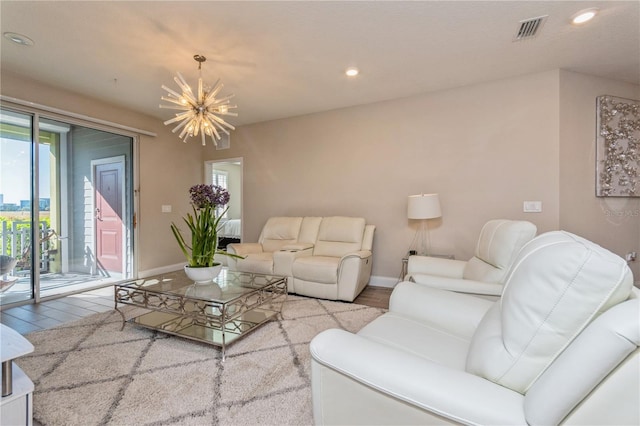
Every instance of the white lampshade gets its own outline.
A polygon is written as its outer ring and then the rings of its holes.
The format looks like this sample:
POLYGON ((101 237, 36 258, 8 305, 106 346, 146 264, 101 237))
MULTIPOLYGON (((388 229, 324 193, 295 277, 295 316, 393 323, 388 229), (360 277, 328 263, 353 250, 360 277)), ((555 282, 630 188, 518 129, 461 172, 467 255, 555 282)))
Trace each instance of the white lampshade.
POLYGON ((408 219, 430 219, 440 217, 442 216, 438 194, 422 194, 420 195, 412 195, 408 197, 408 219))

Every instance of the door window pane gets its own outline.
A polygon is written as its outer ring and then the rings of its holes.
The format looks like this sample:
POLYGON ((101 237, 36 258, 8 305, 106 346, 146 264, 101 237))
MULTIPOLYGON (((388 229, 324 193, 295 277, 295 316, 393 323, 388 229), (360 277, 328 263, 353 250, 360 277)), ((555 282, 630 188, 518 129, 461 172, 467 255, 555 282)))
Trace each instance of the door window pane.
POLYGON ((70 125, 52 120, 41 120, 41 127, 51 130, 57 137, 53 138, 50 147, 48 180, 41 179, 41 193, 49 193, 51 229, 55 235, 48 258, 48 270, 40 277, 42 297, 69 291, 104 285, 132 277, 133 233, 132 138, 82 126, 70 125))
POLYGON ((0 300, 1 304, 32 299, 33 291, 31 278, 32 260, 31 208, 32 116, 0 109, 0 300))

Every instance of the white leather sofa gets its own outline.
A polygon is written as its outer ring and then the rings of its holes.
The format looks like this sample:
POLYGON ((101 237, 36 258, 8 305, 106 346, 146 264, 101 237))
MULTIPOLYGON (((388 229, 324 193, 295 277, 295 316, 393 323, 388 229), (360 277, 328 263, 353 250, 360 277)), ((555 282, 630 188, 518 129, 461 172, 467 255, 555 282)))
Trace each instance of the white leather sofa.
POLYGON ((434 257, 420 256, 410 256, 408 260, 407 274, 403 279, 435 288, 471 294, 491 300, 495 300, 501 295, 508 270, 522 247, 536 236, 537 228, 532 222, 499 219, 488 221, 482 228, 476 247, 474 257, 467 261, 446 259, 434 257))
POLYGON ((556 231, 538 236, 522 249, 509 272, 501 300, 494 302, 468 295, 431 288, 410 282, 402 282, 393 290, 389 311, 366 326, 357 334, 335 329, 322 332, 311 341, 313 411, 315 424, 470 424, 479 425, 640 424, 640 305, 632 274, 624 260, 591 242, 566 232, 556 231))
POLYGON ((334 300, 353 301, 368 283, 371 275, 372 263, 372 248, 375 226, 367 225, 364 218, 334 216, 332 217, 278 217, 269 219, 262 230, 258 243, 230 244, 226 249, 231 253, 244 256, 244 259, 229 258, 229 269, 239 271, 287 276, 288 292, 307 296, 334 300))

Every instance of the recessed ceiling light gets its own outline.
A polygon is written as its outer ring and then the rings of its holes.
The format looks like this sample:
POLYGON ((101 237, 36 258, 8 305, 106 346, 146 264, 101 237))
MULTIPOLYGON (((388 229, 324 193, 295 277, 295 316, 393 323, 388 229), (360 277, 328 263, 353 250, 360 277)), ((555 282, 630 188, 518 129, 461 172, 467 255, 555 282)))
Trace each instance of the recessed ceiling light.
POLYGON ((353 77, 358 75, 359 74, 359 70, 358 69, 354 67, 349 67, 345 72, 346 75, 350 77, 353 77))
POLYGON ((10 32, 4 32, 3 36, 14 43, 24 46, 33 46, 34 44, 33 40, 28 37, 21 34, 10 32))
POLYGON ((588 9, 582 10, 574 15, 573 16, 571 20, 572 23, 578 25, 585 23, 593 19, 598 12, 598 8, 590 8, 592 9, 588 9))

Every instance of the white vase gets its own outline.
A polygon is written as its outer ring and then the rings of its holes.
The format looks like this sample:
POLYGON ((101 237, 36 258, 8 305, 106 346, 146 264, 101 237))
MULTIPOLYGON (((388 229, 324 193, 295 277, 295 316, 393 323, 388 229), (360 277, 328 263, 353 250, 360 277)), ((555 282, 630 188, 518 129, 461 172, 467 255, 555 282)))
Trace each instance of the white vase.
POLYGON ((184 268, 185 274, 197 284, 207 284, 211 283, 214 278, 216 278, 222 269, 222 264, 218 263, 211 267, 191 267, 186 264, 184 268))

